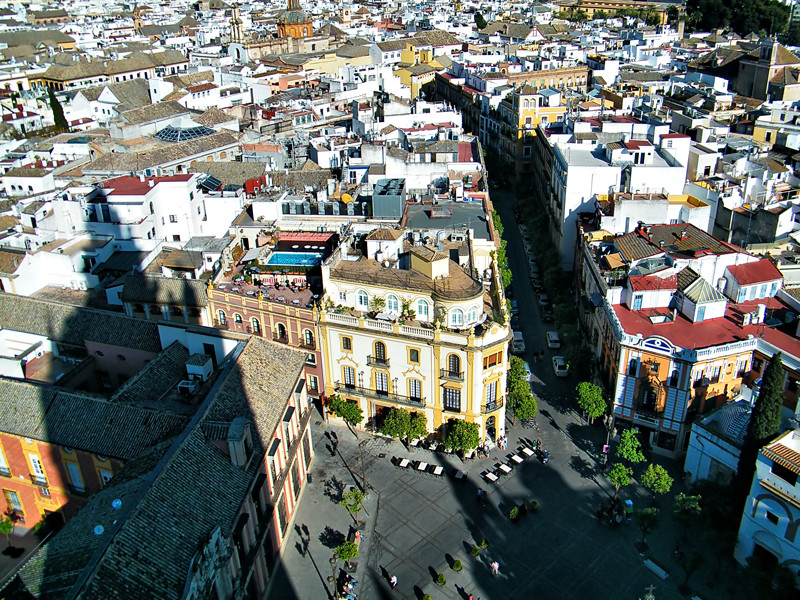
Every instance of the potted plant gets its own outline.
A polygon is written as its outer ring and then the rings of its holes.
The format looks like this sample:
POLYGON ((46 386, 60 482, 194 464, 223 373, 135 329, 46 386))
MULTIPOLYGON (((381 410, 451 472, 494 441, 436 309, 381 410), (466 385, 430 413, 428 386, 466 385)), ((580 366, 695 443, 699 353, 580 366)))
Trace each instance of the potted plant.
POLYGON ((480 544, 481 548, 485 549, 488 548, 489 544, 488 539, 484 537, 481 542, 480 544))
POLYGON ((458 572, 462 571, 463 566, 460 560, 456 559, 453 563, 451 568, 455 571, 458 572))
POLYGON ((474 558, 475 557, 479 556, 481 549, 478 545, 474 545, 471 550, 471 554, 474 558))
POLYGON ((446 578, 444 574, 445 573, 439 573, 436 583, 440 586, 444 586, 446 583, 446 578))
POLYGON ((538 512, 539 508, 539 502, 536 500, 530 500, 528 508, 529 512, 534 513, 538 512))
POLYGON ((516 505, 510 509, 509 514, 509 519, 512 521, 517 521, 519 517, 519 509, 516 505))
POLYGON ((349 569, 351 567, 350 561, 358 556, 358 545, 354 542, 346 541, 336 548, 334 552, 337 558, 344 561, 349 569))

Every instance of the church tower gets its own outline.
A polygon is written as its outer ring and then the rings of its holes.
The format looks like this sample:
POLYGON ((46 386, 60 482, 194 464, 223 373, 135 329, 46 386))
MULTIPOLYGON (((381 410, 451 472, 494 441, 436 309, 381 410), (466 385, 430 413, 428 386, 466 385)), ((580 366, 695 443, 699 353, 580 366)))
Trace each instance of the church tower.
POLYGON ((231 31, 230 34, 230 39, 231 43, 242 43, 243 39, 243 34, 242 21, 240 17, 240 10, 238 4, 233 4, 232 16, 229 22, 231 31))
POLYGON ((278 18, 278 37, 283 38, 290 37, 299 38, 310 37, 313 33, 313 28, 311 20, 308 16, 302 9, 298 0, 287 0, 287 10, 282 13, 278 18))

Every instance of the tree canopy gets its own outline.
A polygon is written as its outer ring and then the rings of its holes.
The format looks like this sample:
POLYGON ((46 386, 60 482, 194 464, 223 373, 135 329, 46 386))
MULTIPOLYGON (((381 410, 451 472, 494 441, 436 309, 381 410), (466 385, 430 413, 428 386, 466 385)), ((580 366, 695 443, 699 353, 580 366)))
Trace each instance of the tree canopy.
POLYGON ((53 113, 54 123, 56 131, 63 132, 69 131, 69 124, 65 117, 62 105, 61 105, 52 88, 48 88, 48 94, 50 106, 53 113))
POLYGON ((513 355, 510 360, 509 367, 507 374, 507 394, 509 401, 509 405, 514 412, 515 417, 523 419, 530 419, 534 418, 538 410, 538 405, 531 392, 530 383, 528 379, 523 359, 513 355))
POLYGON ((350 425, 356 426, 363 421, 363 412, 356 402, 347 402, 337 395, 332 397, 330 401, 330 410, 337 415, 343 418, 350 425))
POLYGON ((584 381, 579 383, 576 387, 577 401, 579 407, 584 411, 591 422, 605 413, 607 405, 600 387, 592 383, 584 381))
POLYGON ((654 496, 668 493, 673 483, 673 479, 661 465, 654 464, 650 464, 640 477, 640 481, 643 486, 652 492, 654 496))
POLYGON ((413 440, 411 439, 424 438, 427 434, 427 421, 424 415, 416 412, 412 413, 404 409, 393 408, 386 417, 381 427, 381 433, 395 438, 413 440))
POLYGON ((477 423, 470 423, 459 419, 452 423, 449 428, 445 441, 445 447, 450 450, 459 451, 468 451, 477 447, 480 443, 479 430, 477 423))
POLYGON ((487 25, 487 21, 480 12, 476 12, 474 16, 474 21, 477 28, 479 30, 485 29, 487 25))
POLYGON ((686 11, 688 16, 687 23, 692 29, 706 31, 729 27, 734 31, 742 35, 763 30, 770 35, 780 33, 786 30, 791 9, 777 0, 686 0, 686 11))
POLYGON ((630 464, 636 464, 644 461, 645 459, 641 449, 641 443, 638 437, 638 429, 625 429, 620 435, 620 441, 616 449, 616 456, 626 461, 630 464))
POLYGON ((350 561, 358 556, 359 550, 358 546, 355 542, 349 541, 345 541, 333 551, 339 560, 345 561, 348 565, 350 561))
POLYGON ((615 492, 614 499, 616 499, 620 488, 628 485, 631 483, 632 469, 620 463, 615 463, 609 472, 607 476, 610 482, 615 487, 615 492))

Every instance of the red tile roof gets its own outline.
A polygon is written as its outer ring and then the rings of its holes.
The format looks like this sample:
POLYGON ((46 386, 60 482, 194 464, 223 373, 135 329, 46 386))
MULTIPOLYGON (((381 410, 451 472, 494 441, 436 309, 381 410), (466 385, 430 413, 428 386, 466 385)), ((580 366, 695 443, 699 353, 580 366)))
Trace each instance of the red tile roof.
POLYGON ((636 150, 648 147, 652 147, 652 145, 649 141, 643 140, 631 140, 624 143, 625 147, 629 150, 636 150))
POLYGON ((669 133, 671 134, 666 134, 661 136, 660 135, 661 139, 677 139, 690 138, 690 136, 684 134, 674 133, 669 133))
POLYGON ((644 291, 667 290, 677 290, 677 275, 673 275, 665 278, 654 276, 630 276, 629 279, 633 291, 644 291))
POLYGON ((734 266, 729 266, 728 270, 740 285, 749 285, 782 279, 782 274, 769 259, 763 259, 758 261, 734 266))
POLYGON ((103 188, 109 190, 109 195, 146 195, 151 188, 148 181, 154 181, 154 186, 162 182, 183 182, 188 181, 196 175, 190 174, 182 174, 171 176, 146 178, 143 182, 137 177, 124 176, 105 181, 102 185, 103 188))

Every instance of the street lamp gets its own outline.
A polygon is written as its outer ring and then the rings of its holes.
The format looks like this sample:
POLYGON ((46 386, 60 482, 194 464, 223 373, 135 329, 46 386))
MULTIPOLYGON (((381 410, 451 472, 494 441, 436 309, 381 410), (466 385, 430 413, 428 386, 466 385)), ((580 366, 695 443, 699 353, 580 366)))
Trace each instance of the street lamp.
POLYGON ((363 452, 364 447, 369 440, 362 440, 358 445, 360 454, 360 458, 362 473, 363 491, 365 495, 365 500, 369 498, 367 486, 367 482, 366 478, 365 467, 363 452))
POLYGON ((604 422, 607 432, 607 436, 605 444, 603 448, 603 468, 605 468, 607 464, 610 451, 610 439, 612 436, 612 431, 615 438, 617 431, 614 425, 615 415, 614 417, 613 413, 604 415, 604 422))

